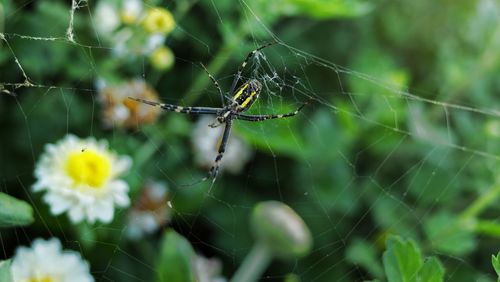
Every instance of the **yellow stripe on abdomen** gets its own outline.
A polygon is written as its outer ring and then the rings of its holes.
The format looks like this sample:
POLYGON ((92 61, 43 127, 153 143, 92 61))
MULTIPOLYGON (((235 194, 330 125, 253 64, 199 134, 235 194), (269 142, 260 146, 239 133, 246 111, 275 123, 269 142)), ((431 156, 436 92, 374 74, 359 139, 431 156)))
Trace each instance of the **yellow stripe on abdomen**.
POLYGON ((233 97, 233 101, 236 101, 239 96, 241 96, 241 94, 246 90, 244 89, 248 88, 248 83, 245 83, 237 92, 233 97))
POLYGON ((254 98, 257 93, 257 92, 253 91, 255 92, 251 92, 249 96, 241 103, 240 107, 242 108, 246 108, 247 105, 254 100, 254 98))

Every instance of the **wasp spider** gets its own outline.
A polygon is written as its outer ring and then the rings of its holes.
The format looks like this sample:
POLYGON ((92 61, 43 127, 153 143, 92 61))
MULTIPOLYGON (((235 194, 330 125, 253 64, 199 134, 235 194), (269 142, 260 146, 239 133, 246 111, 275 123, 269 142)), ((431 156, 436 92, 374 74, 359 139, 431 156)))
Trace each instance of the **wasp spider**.
POLYGON ((221 97, 227 97, 223 99, 223 107, 219 108, 209 107, 187 107, 170 104, 159 103, 141 99, 129 97, 131 99, 153 106, 159 107, 164 110, 180 113, 197 115, 202 114, 207 114, 216 115, 215 119, 209 126, 214 128, 224 124, 225 126, 221 142, 218 149, 218 153, 207 177, 203 178, 200 182, 212 178, 214 182, 219 171, 219 166, 224 154, 234 119, 256 122, 271 119, 277 119, 295 116, 307 103, 302 104, 299 108, 292 112, 284 114, 252 115, 242 113, 247 111, 257 99, 262 89, 262 85, 260 81, 256 79, 251 79, 242 84, 239 88, 235 88, 242 76, 242 72, 251 57, 261 50, 277 42, 273 42, 262 46, 250 52, 239 68, 229 91, 230 97, 225 96, 217 81, 208 71, 202 64, 202 66, 218 90, 221 97), (227 99, 227 105, 224 105, 224 99, 227 99))

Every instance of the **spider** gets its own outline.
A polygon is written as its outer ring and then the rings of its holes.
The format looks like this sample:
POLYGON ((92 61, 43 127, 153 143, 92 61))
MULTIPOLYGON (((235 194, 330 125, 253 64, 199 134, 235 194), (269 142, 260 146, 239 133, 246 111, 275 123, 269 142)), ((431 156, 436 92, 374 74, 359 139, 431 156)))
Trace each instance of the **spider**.
POLYGON ((211 75, 203 64, 201 65, 218 90, 219 94, 226 99, 228 103, 226 106, 223 99, 223 107, 219 108, 209 107, 186 107, 177 105, 160 103, 137 98, 129 97, 130 99, 153 106, 159 107, 164 110, 173 112, 198 115, 201 114, 210 114, 216 116, 215 120, 208 127, 215 128, 223 124, 225 124, 221 142, 218 149, 218 153, 212 166, 209 171, 207 176, 200 180, 199 183, 211 178, 213 183, 218 175, 220 163, 224 155, 233 122, 234 119, 255 122, 271 119, 277 119, 296 116, 308 102, 303 104, 294 111, 286 114, 252 115, 244 114, 253 104, 257 100, 262 89, 262 85, 260 81, 256 79, 250 79, 236 89, 236 86, 242 77, 242 73, 249 60, 258 52, 267 47, 277 43, 278 42, 272 42, 261 46, 250 52, 240 66, 231 86, 229 93, 231 96, 224 95, 216 79, 211 75))

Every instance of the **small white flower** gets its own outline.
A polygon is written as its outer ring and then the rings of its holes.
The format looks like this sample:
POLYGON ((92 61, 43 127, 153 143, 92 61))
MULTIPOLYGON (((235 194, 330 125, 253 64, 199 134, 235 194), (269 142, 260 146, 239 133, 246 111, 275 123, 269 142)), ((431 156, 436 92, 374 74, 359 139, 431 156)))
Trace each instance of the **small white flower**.
POLYGON ((143 2, 139 0, 124 0, 123 2, 121 14, 122 21, 128 24, 132 24, 138 22, 138 21, 141 17, 144 11, 143 8, 143 2))
POLYGON ((97 5, 96 10, 94 16, 95 26, 98 32, 106 36, 112 33, 116 29, 117 29, 120 24, 120 18, 118 13, 116 7, 111 4, 107 1, 100 1, 97 5))
POLYGON ((131 51, 129 46, 128 45, 129 40, 133 39, 134 34, 131 28, 122 28, 113 34, 111 41, 113 42, 113 46, 112 51, 113 55, 117 56, 118 57, 122 57, 130 54, 131 51))
POLYGON ((202 282, 223 282, 227 281, 222 275, 221 277, 222 264, 220 260, 216 258, 206 258, 201 255, 196 255, 194 262, 194 268, 197 275, 197 281, 202 282))
POLYGON ((129 188, 126 182, 117 178, 131 167, 131 159, 127 156, 118 156, 108 150, 108 145, 106 141, 97 141, 93 138, 80 139, 73 135, 67 135, 64 139, 55 144, 48 144, 35 169, 36 183, 32 186, 35 192, 46 190, 43 200, 49 205, 52 214, 57 215, 67 212, 71 221, 77 223, 86 220, 91 224, 98 220, 107 224, 112 221, 114 214, 114 206, 125 207, 129 205, 130 201, 127 193, 129 188))
POLYGON ((134 201, 133 206, 128 215, 127 235, 132 239, 141 239, 144 235, 153 233, 170 220, 171 216, 171 209, 169 206, 169 196, 167 184, 163 182, 153 181, 148 181, 142 188, 141 194, 136 201, 134 201))
POLYGON ((156 33, 157 34, 153 34, 148 37, 143 49, 144 54, 150 54, 155 50, 159 48, 164 45, 165 39, 166 39, 164 35, 156 33))
MULTIPOLYGON (((207 116, 203 116, 196 123, 191 140, 195 151, 195 162, 199 165, 208 168, 212 166, 218 151, 224 127, 222 126, 214 128, 209 127, 208 124, 212 122, 213 118, 207 116)), ((225 153, 220 167, 220 171, 226 170, 235 174, 241 171, 253 154, 248 145, 234 134, 232 134, 228 141, 225 153)))
POLYGON ((139 98, 151 101, 158 101, 158 94, 153 87, 148 84, 142 79, 133 79, 114 85, 108 85, 104 82, 100 83, 98 94, 98 100, 102 106, 102 120, 104 127, 108 128, 115 127, 121 127, 134 128, 143 124, 152 123, 156 121, 160 113, 160 109, 156 107, 152 107, 148 105, 131 100, 129 97, 139 98))
POLYGON ((15 255, 12 260, 11 267, 11 273, 13 282, 27 282, 31 281, 48 282, 92 282, 94 280, 90 273, 88 263, 82 259, 78 252, 63 250, 60 241, 55 238, 48 240, 38 239, 34 240, 31 248, 23 247, 18 248, 15 255))

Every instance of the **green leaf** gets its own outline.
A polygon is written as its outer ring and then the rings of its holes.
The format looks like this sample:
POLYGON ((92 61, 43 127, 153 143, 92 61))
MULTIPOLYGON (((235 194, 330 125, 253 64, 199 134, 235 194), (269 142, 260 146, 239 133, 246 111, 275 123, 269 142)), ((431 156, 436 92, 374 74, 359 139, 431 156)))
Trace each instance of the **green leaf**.
POLYGON ((347 260, 354 264, 358 265, 362 267, 368 271, 372 276, 377 277, 383 277, 383 269, 378 259, 378 255, 374 245, 364 240, 360 239, 357 239, 349 245, 346 255, 347 260))
POLYGON ((33 215, 33 211, 30 205, 23 201, 19 200, 4 193, 0 193, 0 227, 4 227, 23 226, 31 224, 34 220, 33 215))
POLYGON ((0 281, 11 281, 10 264, 11 264, 10 260, 3 260, 5 261, 0 261, 0 281))
MULTIPOLYGON (((300 115, 291 118, 279 120, 280 119, 259 123, 260 124, 239 123, 235 126, 237 133, 250 143, 260 150, 267 152, 295 157, 299 158, 304 156, 305 140, 302 139, 299 134, 293 133, 299 131, 297 125, 300 115)), ((293 111, 296 108, 291 105, 290 106, 276 107, 275 112, 278 113, 285 113, 293 111)))
POLYGON ((435 257, 430 257, 430 258, 426 260, 426 261, 419 271, 418 277, 419 281, 426 282, 436 282, 443 281, 445 272, 444 268, 439 260, 435 257))
POLYGON ((383 261, 386 274, 389 282, 404 282, 417 281, 418 272, 422 265, 422 261, 421 252, 413 240, 404 241, 399 237, 392 236, 386 241, 387 249, 383 255, 383 261))
POLYGON ((427 258, 424 264, 420 249, 412 239, 404 240, 397 236, 392 236, 386 241, 387 249, 383 255, 384 266, 388 282, 438 282, 443 281, 445 271, 439 259, 435 257, 427 258))
POLYGON ((164 282, 181 282, 196 281, 193 266, 194 257, 195 255, 191 245, 186 239, 174 231, 169 229, 164 236, 162 243, 160 257, 156 269, 158 277, 157 281, 164 282))
POLYGON ((496 256, 494 255, 493 254, 491 259, 493 267, 498 277, 498 281, 500 281, 500 251, 496 256))
POLYGON ((458 256, 466 254, 475 249, 476 244, 476 240, 472 231, 473 230, 462 224, 460 220, 455 216, 449 213, 441 212, 431 217, 425 221, 424 229, 434 249, 449 254, 458 256))

